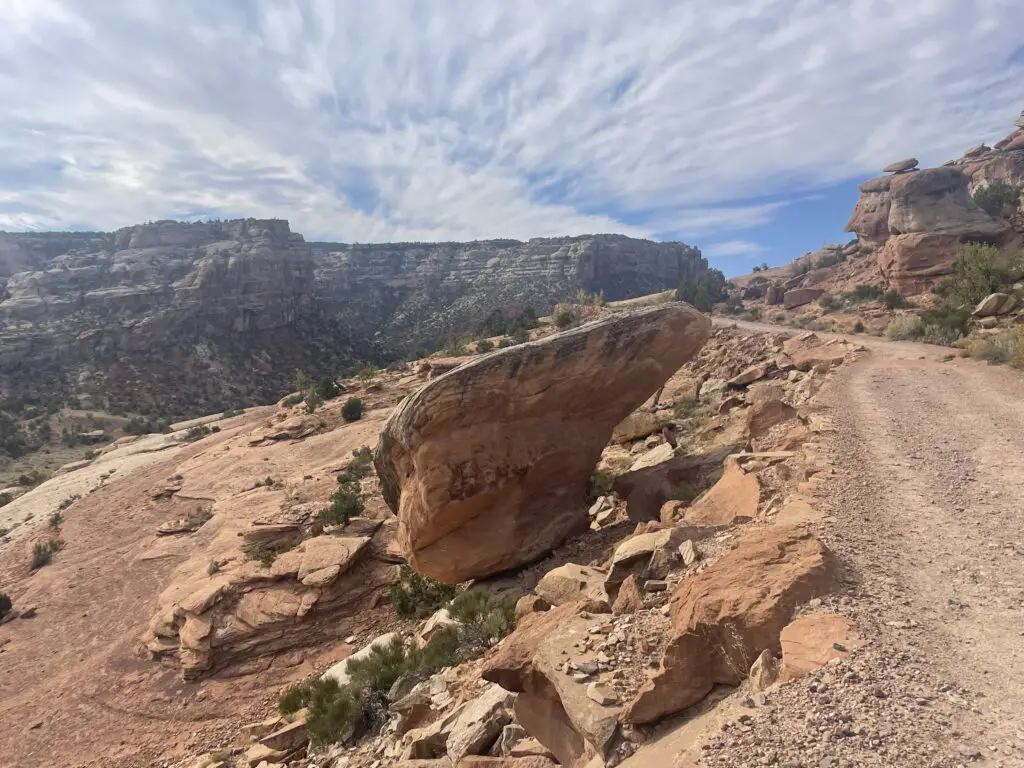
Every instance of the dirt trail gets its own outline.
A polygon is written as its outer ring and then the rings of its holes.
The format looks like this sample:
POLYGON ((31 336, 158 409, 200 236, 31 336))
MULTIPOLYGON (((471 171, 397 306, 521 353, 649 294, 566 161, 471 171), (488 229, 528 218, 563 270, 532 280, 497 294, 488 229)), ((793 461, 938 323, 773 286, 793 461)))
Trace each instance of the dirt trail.
MULTIPOLYGON (((822 391, 819 402, 835 428, 822 446, 836 470, 825 483, 829 512, 822 534, 849 567, 849 609, 887 649, 911 648, 923 658, 924 673, 940 679, 935 696, 957 689, 969 702, 951 730, 955 759, 989 765, 1024 766, 1024 377, 1017 371, 949 356, 949 349, 856 336, 843 338, 866 345, 872 354, 844 370, 822 391)), ((738 323, 753 330, 781 330, 777 327, 738 323)), ((920 765, 912 755, 896 765, 920 765)))

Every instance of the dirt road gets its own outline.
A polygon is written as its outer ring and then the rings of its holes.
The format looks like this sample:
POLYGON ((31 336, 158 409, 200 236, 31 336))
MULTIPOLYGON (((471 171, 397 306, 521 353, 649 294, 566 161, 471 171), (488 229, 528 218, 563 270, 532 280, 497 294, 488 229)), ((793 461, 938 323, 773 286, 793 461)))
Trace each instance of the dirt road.
MULTIPOLYGON (((945 348, 856 336, 844 338, 867 345, 871 354, 843 370, 822 390, 819 402, 836 430, 824 438, 824 450, 835 470, 825 483, 828 515, 821 534, 846 563, 849 592, 846 608, 891 655, 909 648, 919 662, 920 679, 935 688, 922 710, 936 702, 960 704, 947 733, 952 751, 947 764, 939 753, 928 763, 911 751, 888 765, 969 764, 1024 766, 1024 373, 949 356, 945 348)), ((740 323, 752 330, 781 330, 776 327, 740 323)))

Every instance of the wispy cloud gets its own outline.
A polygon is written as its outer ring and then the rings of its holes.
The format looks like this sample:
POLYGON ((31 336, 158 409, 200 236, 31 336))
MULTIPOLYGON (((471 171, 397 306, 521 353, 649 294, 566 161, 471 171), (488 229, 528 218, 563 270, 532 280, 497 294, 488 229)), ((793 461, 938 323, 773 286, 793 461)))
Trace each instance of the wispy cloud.
POLYGON ((764 251, 764 247, 755 242, 740 240, 733 240, 710 244, 703 248, 703 254, 709 258, 716 258, 740 256, 748 256, 755 255, 764 251))
POLYGON ((1018 111, 1024 62, 1017 56, 1024 6, 1007 0, 739 0, 735 3, 595 0, 585 8, 567 0, 524 0, 518 3, 410 0, 260 0, 210 3, 205 0, 0 0, 0 228, 114 227, 172 215, 283 216, 307 236, 350 240, 453 239, 608 231, 691 240, 711 236, 723 247, 739 241, 731 233, 769 223, 778 210, 779 202, 870 171, 897 157, 915 154, 925 163, 943 160, 980 140, 1004 135, 1018 111))

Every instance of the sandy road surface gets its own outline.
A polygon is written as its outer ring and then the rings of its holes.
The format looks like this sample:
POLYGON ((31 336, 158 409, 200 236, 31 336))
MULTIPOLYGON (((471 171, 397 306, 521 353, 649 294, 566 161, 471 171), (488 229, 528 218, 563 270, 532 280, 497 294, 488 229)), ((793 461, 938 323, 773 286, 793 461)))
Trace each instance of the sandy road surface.
MULTIPOLYGON (((920 677, 935 680, 930 701, 967 700, 945 733, 949 741, 928 764, 911 749, 889 765, 964 764, 1024 766, 1024 373, 960 358, 950 360, 947 348, 857 336, 845 338, 868 346, 871 354, 842 370, 822 392, 819 401, 835 428, 822 447, 836 469, 825 484, 828 512, 822 535, 848 565, 849 611, 893 654, 909 648, 920 661, 920 677)), ((737 323, 752 330, 789 330, 757 324, 737 323)))

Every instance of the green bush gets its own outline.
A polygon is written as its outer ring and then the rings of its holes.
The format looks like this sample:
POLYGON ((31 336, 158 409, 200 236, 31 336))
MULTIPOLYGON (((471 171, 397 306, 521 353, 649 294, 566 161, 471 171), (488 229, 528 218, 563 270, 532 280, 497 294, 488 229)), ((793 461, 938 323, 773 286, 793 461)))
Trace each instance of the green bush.
POLYGON ((726 300, 725 305, 725 312, 728 314, 737 314, 743 311, 744 307, 742 299, 737 295, 733 296, 729 296, 726 300))
POLYGON ((356 374, 358 379, 363 386, 365 386, 370 383, 379 372, 379 369, 375 366, 371 364, 366 364, 356 374))
POLYGON ((854 325, 852 329, 853 333, 861 333, 865 331, 865 327, 862 321, 858 320, 854 325))
POLYGON ((611 493, 617 476, 606 470, 596 470, 590 480, 588 497, 592 499, 611 493))
POLYGON ((962 338, 962 334, 955 329, 943 325, 929 324, 925 322, 922 333, 922 341, 932 344, 944 346, 951 346, 962 338))
POLYGON ((756 322, 761 320, 762 314, 762 308, 755 306, 748 311, 746 315, 747 319, 756 322))
POLYGON ((306 707, 309 711, 305 728, 313 744, 322 745, 347 740, 355 733, 362 717, 362 704, 355 689, 350 686, 341 687, 334 678, 314 677, 286 690, 278 700, 278 709, 282 715, 291 715, 306 707))
POLYGON ((319 511, 318 518, 323 525, 347 525, 351 518, 358 516, 362 513, 365 507, 357 481, 352 478, 343 474, 338 476, 339 488, 331 494, 329 506, 319 511))
POLYGON ((895 289, 890 289, 885 292, 882 297, 885 307, 890 310, 907 307, 908 303, 902 293, 895 289))
POLYGON ((183 438, 185 442, 194 442, 204 438, 212 433, 209 426, 205 425, 196 425, 189 428, 186 432, 183 438))
POLYGON ((857 284, 854 289, 853 293, 855 301, 866 301, 880 298, 885 292, 877 285, 857 284))
POLYGON ((49 517, 48 521, 49 527, 55 530, 59 530, 64 521, 64 517, 61 511, 59 510, 52 513, 49 517))
POLYGON ((824 254, 815 261, 814 268, 825 268, 830 267, 845 261, 846 257, 842 252, 831 251, 824 254))
POLYGON ((481 354, 486 353, 492 351, 495 347, 494 343, 488 338, 485 338, 478 341, 476 345, 476 351, 481 354))
POLYGON ((910 314, 894 317, 888 324, 885 330, 886 337, 895 340, 907 340, 919 338, 924 333, 924 327, 923 322, 919 316, 910 314))
POLYGON ((1000 180, 992 182, 983 187, 977 188, 971 196, 975 203, 989 215, 997 218, 1002 217, 1017 207, 1023 189, 1022 185, 1012 185, 1000 180))
POLYGON ((8 594, 0 592, 0 620, 12 609, 13 605, 12 601, 8 594))
POLYGON ((6 493, 0 493, 0 508, 4 507, 12 501, 10 494, 6 493))
POLYGON ((799 260, 792 263, 790 267, 791 273, 795 276, 801 276, 811 271, 812 267, 809 261, 805 260, 799 260))
POLYGON ((219 571, 222 566, 221 562, 217 560, 212 560, 208 567, 208 575, 211 576, 215 575, 219 571))
POLYGON ((460 339, 454 338, 446 342, 445 343, 441 350, 443 354, 454 357, 465 356, 469 354, 466 342, 460 339))
POLYGON ((527 342, 530 340, 529 331, 525 328, 515 328, 511 334, 511 339, 514 345, 522 344, 527 342))
POLYGON ((555 324, 559 329, 567 329, 578 325, 580 321, 580 316, 576 307, 568 304, 558 304, 555 308, 552 317, 555 324))
POLYGON ((511 335, 517 330, 528 330, 539 326, 535 310, 531 306, 527 306, 511 319, 507 319, 502 309, 497 309, 491 312, 477 328, 477 335, 483 337, 490 337, 506 335, 511 335))
POLYGON ((760 284, 764 284, 769 282, 764 276, 756 275, 748 280, 748 286, 755 286, 760 284))
POLYGON ((36 570, 50 564, 53 558, 53 555, 62 549, 64 545, 63 541, 56 539, 52 539, 46 543, 39 542, 34 545, 31 564, 31 569, 36 570))
POLYGON ((938 306, 922 311, 920 315, 923 325, 944 329, 940 334, 944 337, 961 337, 969 334, 970 307, 952 307, 948 302, 942 302, 938 306))
POLYGON ((371 450, 368 446, 363 446, 352 451, 352 458, 345 472, 356 479, 361 479, 369 475, 373 470, 373 454, 371 450))
POLYGON ((498 348, 501 349, 507 348, 517 345, 511 338, 504 338, 499 341, 498 348))
POLYGON ((843 302, 834 295, 830 293, 824 293, 820 298, 819 296, 818 304, 826 312, 840 308, 843 302))
POLYGON ((726 283, 724 275, 719 269, 708 269, 697 275, 685 277, 679 284, 676 294, 679 301, 687 302, 699 310, 705 312, 710 312, 714 304, 727 300, 726 283))
POLYGON ((486 588, 474 587, 455 598, 449 609, 450 616, 461 624, 459 631, 464 644, 474 647, 488 648, 493 646, 515 628, 515 601, 508 597, 499 597, 486 588))
POLYGON ((310 387, 305 391, 303 399, 305 405, 305 409, 308 414, 312 414, 323 405, 324 400, 315 387, 310 387))
POLYGON ((397 614, 404 618, 422 618, 432 614, 452 601, 455 596, 456 588, 415 572, 407 565, 403 565, 400 570, 400 580, 390 588, 390 601, 397 614))
POLYGON ((972 309, 989 294, 1004 291, 1024 277, 1024 255, 1019 251, 1003 251, 991 245, 971 243, 960 246, 952 274, 936 287, 935 292, 951 307, 967 306, 972 309))
POLYGON ((350 397, 344 404, 341 411, 342 418, 348 422, 353 422, 362 418, 364 407, 362 399, 354 397, 350 397))

